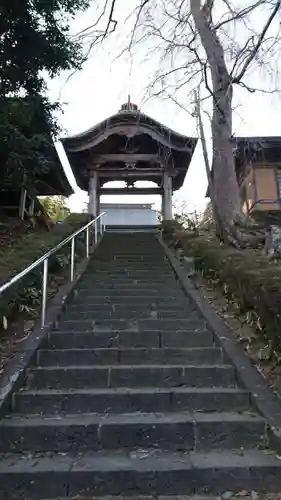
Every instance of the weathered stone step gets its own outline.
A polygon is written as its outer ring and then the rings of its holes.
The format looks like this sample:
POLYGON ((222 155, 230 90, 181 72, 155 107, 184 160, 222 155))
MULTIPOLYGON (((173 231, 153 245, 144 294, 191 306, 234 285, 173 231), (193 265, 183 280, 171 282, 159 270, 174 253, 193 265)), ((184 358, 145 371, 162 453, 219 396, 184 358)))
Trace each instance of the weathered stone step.
POLYGON ((107 279, 109 276, 116 279, 127 278, 138 280, 146 279, 150 277, 152 281, 157 281, 163 279, 163 277, 167 277, 168 280, 175 280, 175 276, 172 271, 167 271, 166 269, 162 269, 156 272, 151 269, 149 273, 149 268, 137 271, 135 267, 117 270, 114 268, 110 269, 106 266, 103 270, 97 267, 91 267, 87 267, 87 273, 91 276, 95 277, 98 279, 107 279))
MULTIPOLYGON (((75 497, 61 497, 54 499, 42 499, 45 500, 152 500, 152 497, 150 495, 146 496, 145 495, 123 496, 117 496, 107 495, 106 498, 102 497, 92 496, 87 496, 83 495, 83 497, 79 495, 79 498, 75 497)), ((166 496, 160 495, 162 496, 157 496, 157 500, 221 500, 216 497, 204 495, 204 496, 195 495, 189 496, 180 495, 166 496)))
MULTIPOLYGON (((156 267, 165 267, 171 269, 171 265, 169 261, 163 253, 157 254, 157 252, 149 252, 145 254, 139 253, 132 251, 128 254, 123 254, 117 251, 115 252, 111 250, 111 253, 104 248, 104 253, 99 253, 93 255, 89 264, 90 266, 101 265, 112 265, 115 263, 127 263, 130 265, 140 266, 141 268, 145 268, 145 264, 149 264, 156 267)), ((101 251, 103 252, 103 248, 101 251)))
MULTIPOLYGON (((128 278, 116 279, 114 280, 110 278, 105 279, 101 280, 96 278, 94 273, 87 280, 79 282, 78 289, 79 291, 86 290, 91 290, 92 288, 101 289, 108 288, 109 290, 114 289, 121 290, 122 292, 128 288, 138 289, 140 292, 144 289, 152 288, 153 290, 158 289, 166 288, 178 289, 178 286, 176 282, 171 280, 165 283, 158 280, 152 281, 128 278)), ((140 294, 143 295, 143 293, 140 294)))
POLYGON ((113 260, 113 259, 101 261, 102 260, 93 260, 90 265, 89 269, 107 270, 108 271, 112 270, 115 273, 122 272, 122 270, 131 270, 135 272, 146 272, 150 268, 152 272, 159 273, 164 272, 162 273, 169 272, 172 274, 171 266, 168 262, 158 258, 154 260, 149 259, 141 260, 139 257, 134 260, 127 259, 121 260, 113 260))
POLYGON ((37 364, 40 366, 65 366, 74 364, 79 366, 88 365, 111 365, 120 364, 124 365, 141 364, 160 364, 164 365, 189 364, 218 364, 223 361, 222 349, 217 347, 209 348, 152 348, 148 349, 140 348, 129 348, 125 349, 111 348, 105 348, 89 349, 85 348, 79 349, 63 349, 57 350, 43 349, 37 352, 37 364))
POLYGON ((173 304, 165 306, 158 305, 155 303, 148 303, 143 304, 137 303, 130 306, 122 303, 118 303, 116 304, 107 302, 103 304, 86 304, 77 305, 76 302, 73 302, 67 306, 66 313, 68 319, 71 319, 71 315, 75 315, 76 319, 78 314, 82 318, 83 316, 88 318, 88 314, 92 314, 96 312, 103 313, 105 318, 106 318, 108 314, 115 312, 121 314, 127 313, 128 311, 135 314, 139 313, 141 314, 145 313, 150 314, 152 311, 160 315, 163 313, 178 314, 179 317, 184 313, 195 311, 195 306, 193 306, 187 302, 186 305, 175 305, 173 304))
MULTIPOLYGON (((153 280, 148 276, 142 277, 138 279, 134 279, 129 276, 124 275, 115 277, 114 276, 103 277, 103 279, 99 279, 98 283, 101 285, 107 284, 112 287, 126 285, 130 283, 134 285, 145 285, 150 286, 157 285, 170 285, 168 284, 176 285, 175 277, 171 277, 167 279, 165 276, 161 277, 158 277, 153 280)), ((87 277, 81 278, 79 282, 79 287, 88 286, 90 280, 95 277, 95 273, 89 273, 87 268, 87 277)))
POLYGON ((121 264, 117 265, 104 265, 96 264, 96 267, 89 267, 88 271, 90 275, 97 276, 101 275, 106 276, 111 275, 117 278, 126 277, 133 277, 133 279, 140 279, 143 277, 149 277, 148 269, 150 269, 152 278, 156 280, 165 277, 167 274, 167 279, 175 279, 174 275, 170 269, 163 266, 153 267, 147 263, 143 268, 141 266, 121 264))
POLYGON ((93 279, 86 284, 79 284, 78 289, 79 293, 84 292, 90 292, 93 290, 102 291, 106 290, 124 292, 131 291, 131 290, 140 292, 142 296, 144 291, 144 293, 150 290, 160 291, 164 292, 172 289, 173 292, 178 292, 179 288, 176 282, 166 283, 155 283, 157 282, 150 283, 134 282, 134 280, 128 280, 122 283, 115 284, 109 279, 107 283, 105 282, 104 284, 99 281, 95 282, 93 275, 93 279))
POLYGON ((148 260, 139 263, 127 261, 121 265, 115 261, 101 262, 97 260, 93 260, 89 263, 87 268, 90 273, 93 272, 99 274, 112 274, 118 276, 122 276, 123 272, 137 274, 141 276, 149 276, 149 269, 154 277, 158 276, 160 278, 167 275, 168 278, 175 278, 175 275, 169 263, 163 262, 160 257, 157 264, 151 265, 148 260))
POLYGON ((126 317, 128 320, 137 319, 135 320, 146 319, 158 320, 167 319, 176 319, 179 317, 186 317, 189 321, 192 317, 196 321, 198 321, 198 313, 192 310, 181 308, 178 310, 167 310, 163 309, 159 310, 155 309, 130 309, 129 307, 120 309, 116 308, 116 310, 114 304, 113 305, 94 310, 89 310, 87 313, 86 310, 78 312, 80 309, 73 310, 68 310, 62 318, 62 324, 65 325, 69 322, 76 321, 82 321, 82 324, 86 320, 91 321, 105 319, 118 319, 122 320, 126 317))
POLYGON ((101 366, 78 366, 59 367, 40 367, 34 368, 29 372, 26 383, 27 388, 54 388, 58 389, 98 387, 173 387, 181 386, 202 387, 235 387, 235 381, 234 370, 232 366, 224 365, 217 366, 213 365, 188 366, 170 365, 161 366, 157 365, 139 365, 131 366, 127 365, 101 366))
POLYGON ((231 413, 212 413, 207 415, 200 413, 161 413, 137 413, 108 415, 86 414, 79 414, 60 416, 14 417, 3 420, 0 424, 0 447, 2 452, 35 452, 48 451, 59 452, 126 449, 159 448, 164 450, 187 451, 208 451, 218 449, 246 449, 256 446, 264 445, 265 435, 265 425, 263 419, 255 415, 231 413))
POLYGON ((262 451, 253 451, 235 452, 219 450, 208 453, 202 452, 164 452, 155 450, 95 452, 76 455, 70 454, 34 454, 34 456, 14 454, 0 457, 0 500, 41 500, 43 496, 47 498, 81 495, 117 495, 121 493, 125 495, 148 495, 152 496, 182 494, 221 494, 227 491, 240 492, 241 490, 272 493, 281 491, 281 464, 279 459, 262 451))
POLYGON ((129 308, 133 307, 138 304, 141 305, 148 305, 152 304, 161 305, 161 307, 169 307, 169 305, 184 305, 189 304, 188 298, 184 294, 178 298, 172 295, 150 295, 150 294, 134 296, 120 294, 113 297, 111 296, 102 294, 98 296, 93 296, 89 295, 82 298, 77 291, 74 295, 74 299, 71 304, 78 306, 83 306, 88 307, 88 305, 104 305, 108 303, 119 304, 125 306, 129 308))
POLYGON ((92 349, 106 347, 142 347, 146 348, 159 347, 212 347, 214 344, 214 335, 210 330, 199 329, 195 332, 192 330, 187 329, 182 331, 180 330, 163 331, 159 330, 137 331, 122 331, 118 332, 108 331, 96 332, 74 331, 55 331, 51 332, 48 343, 48 347, 52 349, 58 349, 62 348, 75 349, 88 348, 92 349))
POLYGON ((248 393, 238 388, 226 388, 222 387, 212 388, 193 388, 189 387, 169 388, 129 388, 77 389, 73 391, 49 389, 41 390, 22 390, 14 395, 12 409, 17 413, 42 414, 69 413, 110 413, 155 412, 198 411, 206 412, 221 411, 244 411, 250 408, 250 399, 248 393))
POLYGON ((77 319, 67 320, 67 315, 60 323, 59 329, 62 333, 64 331, 97 332, 106 332, 113 331, 117 332, 126 331, 132 331, 141 332, 154 330, 167 331, 179 330, 192 332, 195 334, 199 331, 206 329, 206 321, 199 319, 196 314, 195 319, 191 313, 190 318, 158 319, 133 319, 135 318, 119 319, 110 318, 104 319, 84 320, 77 317, 77 319))
POLYGON ((131 287, 127 287, 122 290, 117 288, 109 288, 107 287, 103 288, 93 283, 93 285, 86 290, 77 288, 77 292, 80 297, 86 297, 105 296, 109 296, 113 298, 116 296, 118 297, 123 295, 136 296, 137 298, 140 296, 146 296, 157 297, 161 294, 163 296, 168 297, 172 296, 176 299, 178 298, 182 298, 184 295, 183 291, 178 287, 174 286, 171 290, 171 287, 164 288, 162 287, 154 288, 150 287, 139 289, 131 287))

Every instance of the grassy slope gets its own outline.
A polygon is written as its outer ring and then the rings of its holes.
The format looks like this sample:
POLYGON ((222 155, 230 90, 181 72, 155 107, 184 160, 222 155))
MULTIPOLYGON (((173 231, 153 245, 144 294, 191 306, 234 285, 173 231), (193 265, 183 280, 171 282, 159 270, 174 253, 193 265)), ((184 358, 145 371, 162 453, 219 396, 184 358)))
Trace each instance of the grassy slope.
MULTIPOLYGON (((9 247, 0 249, 0 283, 5 283, 40 257, 45 253, 79 228, 85 224, 85 217, 81 217, 80 214, 72 214, 64 224, 58 224, 50 231, 30 229, 9 247)), ((38 269, 36 272, 32 273, 5 292, 1 298, 0 315, 9 315, 19 302, 24 289, 32 286, 39 287, 40 275, 43 269, 38 269)), ((50 262, 49 266, 50 272, 54 264, 60 265, 60 259, 55 259, 50 262)), ((69 254, 69 248, 66 248, 59 252, 59 257, 63 255, 69 254)))

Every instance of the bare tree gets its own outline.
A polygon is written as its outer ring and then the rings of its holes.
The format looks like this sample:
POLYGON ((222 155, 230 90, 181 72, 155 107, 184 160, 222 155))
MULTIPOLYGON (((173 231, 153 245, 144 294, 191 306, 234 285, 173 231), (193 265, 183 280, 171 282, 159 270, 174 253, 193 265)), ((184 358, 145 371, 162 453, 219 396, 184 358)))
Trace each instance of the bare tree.
MULTIPOLYGON (((238 182, 236 177, 232 138, 233 94, 234 86, 242 86, 250 92, 257 90, 249 83, 247 76, 253 65, 263 68, 279 55, 280 43, 280 23, 277 18, 280 13, 281 0, 235 0, 234 4, 229 0, 136 0, 132 14, 133 18, 131 38, 126 48, 131 51, 133 47, 149 47, 154 56, 158 53, 159 63, 150 90, 153 95, 165 95, 171 99, 176 100, 178 92, 183 90, 192 97, 194 88, 202 87, 201 103, 211 101, 212 163, 209 178, 212 203, 216 208, 216 218, 221 237, 226 241, 240 247, 258 241, 245 226, 245 218, 242 214, 238 182)), ((117 28, 118 0, 105 1, 108 15, 104 37, 117 28)))

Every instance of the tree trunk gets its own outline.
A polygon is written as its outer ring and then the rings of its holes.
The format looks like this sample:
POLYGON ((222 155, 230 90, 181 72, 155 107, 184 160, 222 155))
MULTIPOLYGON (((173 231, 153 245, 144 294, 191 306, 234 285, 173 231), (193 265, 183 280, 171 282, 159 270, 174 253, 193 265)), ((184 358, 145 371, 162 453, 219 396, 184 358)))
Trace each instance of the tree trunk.
POLYGON ((223 48, 218 38, 215 30, 211 27, 210 20, 210 13, 206 8, 202 9, 198 0, 191 0, 191 12, 203 46, 207 56, 208 64, 210 68, 212 81, 212 89, 211 90, 213 101, 212 134, 213 148, 213 158, 212 169, 213 179, 212 188, 213 202, 217 209, 219 218, 224 236, 229 239, 229 229, 234 227, 235 222, 242 216, 239 189, 236 174, 231 141, 232 135, 232 82, 225 62, 223 48))

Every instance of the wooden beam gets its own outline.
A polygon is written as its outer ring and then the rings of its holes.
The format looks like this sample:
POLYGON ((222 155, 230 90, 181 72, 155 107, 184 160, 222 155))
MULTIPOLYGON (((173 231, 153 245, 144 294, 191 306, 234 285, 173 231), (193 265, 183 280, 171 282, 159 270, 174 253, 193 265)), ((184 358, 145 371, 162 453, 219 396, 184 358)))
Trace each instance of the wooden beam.
POLYGON ((157 194, 161 195, 163 193, 163 189, 154 187, 150 188, 129 188, 123 187, 125 188, 100 188, 99 191, 100 195, 123 195, 127 194, 130 195, 134 194, 135 195, 153 195, 157 194))
POLYGON ((161 163, 161 159, 158 154, 147 154, 127 153, 119 153, 115 154, 104 154, 96 156, 92 156, 95 163, 100 164, 108 162, 116 162, 135 163, 140 161, 147 162, 157 162, 161 163))
POLYGON ((153 177, 157 177, 162 178, 163 174, 162 171, 153 171, 145 169, 146 170, 140 171, 142 170, 123 170, 125 171, 116 170, 112 171, 108 170, 97 171, 98 173, 99 178, 107 178, 112 180, 116 180, 130 178, 132 177, 137 179, 144 180, 147 178, 153 177))

